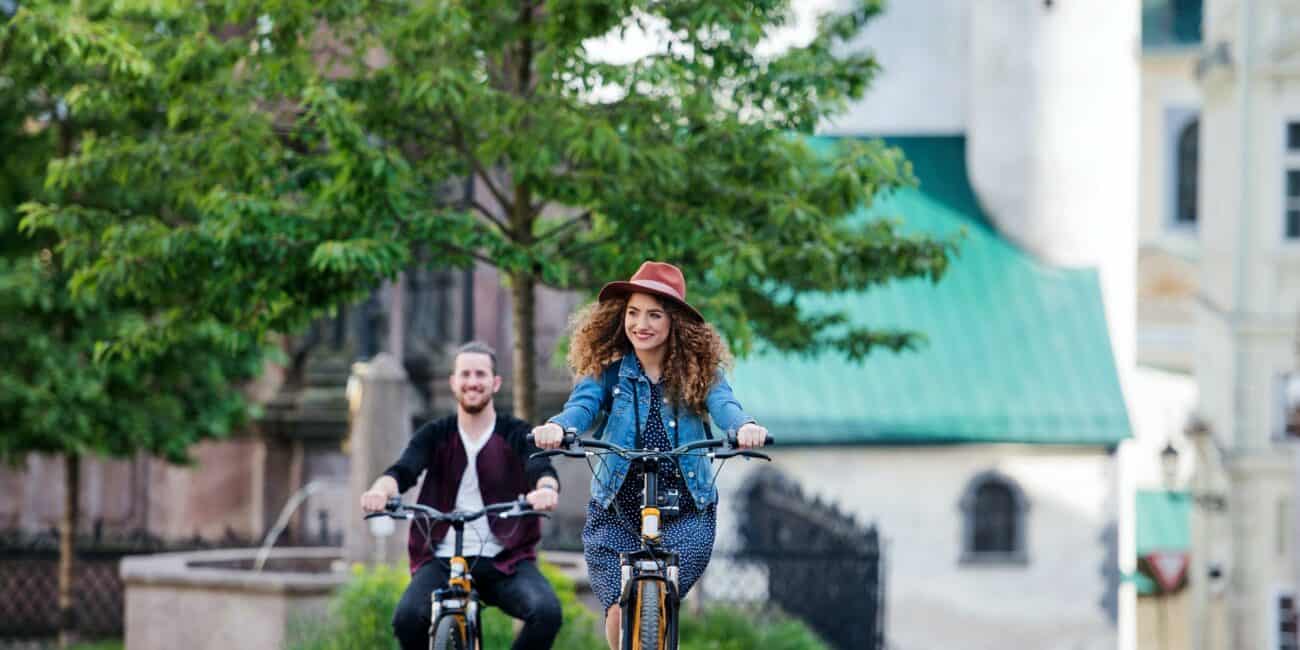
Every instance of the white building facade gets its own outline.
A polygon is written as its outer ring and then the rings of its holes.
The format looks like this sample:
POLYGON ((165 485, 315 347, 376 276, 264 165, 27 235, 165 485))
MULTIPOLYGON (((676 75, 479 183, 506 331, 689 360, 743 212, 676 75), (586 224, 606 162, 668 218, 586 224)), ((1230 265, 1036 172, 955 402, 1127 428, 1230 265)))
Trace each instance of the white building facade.
POLYGON ((1296 648, 1298 642, 1295 631, 1297 570, 1294 441, 1296 437, 1296 330, 1300 290, 1300 3, 1284 0, 1207 0, 1205 7, 1205 43, 1198 70, 1204 99, 1200 136, 1199 294, 1196 306, 1196 376, 1201 389, 1201 411, 1224 456, 1221 465, 1205 464, 1206 474, 1221 468, 1227 476, 1203 476, 1199 485, 1222 485, 1228 496, 1226 513, 1197 510, 1197 530, 1210 546, 1203 555, 1222 566, 1227 611, 1195 628, 1196 648, 1296 648))

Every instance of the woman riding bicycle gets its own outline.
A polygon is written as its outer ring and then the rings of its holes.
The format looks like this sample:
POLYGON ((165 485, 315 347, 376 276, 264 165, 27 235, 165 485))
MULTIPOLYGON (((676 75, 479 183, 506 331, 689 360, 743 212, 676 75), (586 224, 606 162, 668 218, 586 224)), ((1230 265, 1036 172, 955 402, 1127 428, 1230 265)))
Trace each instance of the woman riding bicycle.
MULTIPOLYGON (((559 447, 566 429, 587 430, 604 404, 609 404, 603 439, 625 447, 665 450, 712 435, 706 415, 721 433, 735 430, 740 448, 761 447, 768 431, 745 414, 721 372, 731 359, 721 337, 685 299, 686 289, 681 271, 671 264, 646 261, 628 282, 611 282, 601 290, 597 301, 575 316, 568 362, 579 379, 561 413, 533 430, 536 445, 547 450, 559 447)), ((641 479, 622 457, 605 456, 593 477, 583 541, 592 588, 606 609, 606 634, 611 648, 617 648, 620 636, 620 553, 639 549, 641 479)), ((709 563, 715 536, 717 496, 710 461, 699 455, 660 468, 660 493, 680 492, 679 514, 662 522, 663 545, 680 556, 679 593, 684 596, 709 563)))

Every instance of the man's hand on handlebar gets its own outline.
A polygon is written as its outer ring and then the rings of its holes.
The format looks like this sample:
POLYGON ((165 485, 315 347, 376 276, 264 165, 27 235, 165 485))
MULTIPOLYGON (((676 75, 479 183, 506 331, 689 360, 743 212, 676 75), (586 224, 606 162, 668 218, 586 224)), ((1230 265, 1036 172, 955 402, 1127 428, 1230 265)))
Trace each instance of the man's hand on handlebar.
POLYGON ((541 488, 539 489, 534 489, 525 496, 526 501, 537 511, 550 511, 554 510, 558 502, 558 491, 548 488, 541 488))
POLYGON ((398 494, 397 483, 391 476, 380 476, 369 489, 361 495, 360 502, 363 512, 372 513, 384 511, 388 500, 398 494))

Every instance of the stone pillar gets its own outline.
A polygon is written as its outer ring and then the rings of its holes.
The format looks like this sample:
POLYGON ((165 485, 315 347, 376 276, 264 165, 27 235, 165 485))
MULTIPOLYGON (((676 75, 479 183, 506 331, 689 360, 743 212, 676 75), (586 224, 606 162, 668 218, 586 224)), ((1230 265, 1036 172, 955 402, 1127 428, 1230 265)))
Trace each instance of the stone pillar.
POLYGON ((385 526, 390 532, 387 536, 375 536, 371 522, 385 524, 391 520, 362 521, 359 497, 387 467, 397 459, 411 436, 411 420, 407 401, 408 383, 405 371, 393 355, 381 352, 368 362, 354 364, 348 390, 351 419, 347 450, 350 459, 349 482, 349 519, 345 527, 345 557, 350 562, 406 564, 406 559, 407 525, 385 526))

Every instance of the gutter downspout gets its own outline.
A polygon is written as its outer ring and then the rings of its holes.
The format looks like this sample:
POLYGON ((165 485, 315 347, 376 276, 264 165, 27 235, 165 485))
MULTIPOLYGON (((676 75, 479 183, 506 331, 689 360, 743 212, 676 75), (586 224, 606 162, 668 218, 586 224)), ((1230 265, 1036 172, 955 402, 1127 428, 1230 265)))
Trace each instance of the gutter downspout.
MULTIPOLYGON (((1253 584, 1242 584, 1255 572, 1245 570, 1245 563, 1238 557, 1239 543, 1237 537, 1243 514, 1233 503, 1234 482, 1233 466, 1238 455, 1256 450, 1260 445, 1247 425, 1245 360, 1246 354, 1242 331, 1249 308, 1248 292, 1250 285, 1250 245, 1252 241, 1253 205, 1251 187, 1253 176, 1253 90, 1255 0, 1242 0, 1238 29, 1241 54, 1238 85, 1239 93, 1240 175, 1238 193, 1239 200, 1237 237, 1234 264, 1233 313, 1228 323, 1233 350, 1232 386, 1233 392, 1231 438, 1221 465, 1224 469, 1223 482, 1227 499, 1228 548, 1226 555, 1231 560, 1222 579, 1226 581, 1228 609, 1226 619, 1229 645, 1238 646, 1241 639, 1255 636, 1243 629, 1244 621, 1234 613, 1234 600, 1251 595, 1253 584)), ((1208 523, 1219 524, 1217 517, 1208 523)), ((1215 526, 1206 531, 1208 535, 1214 531, 1215 526)))

